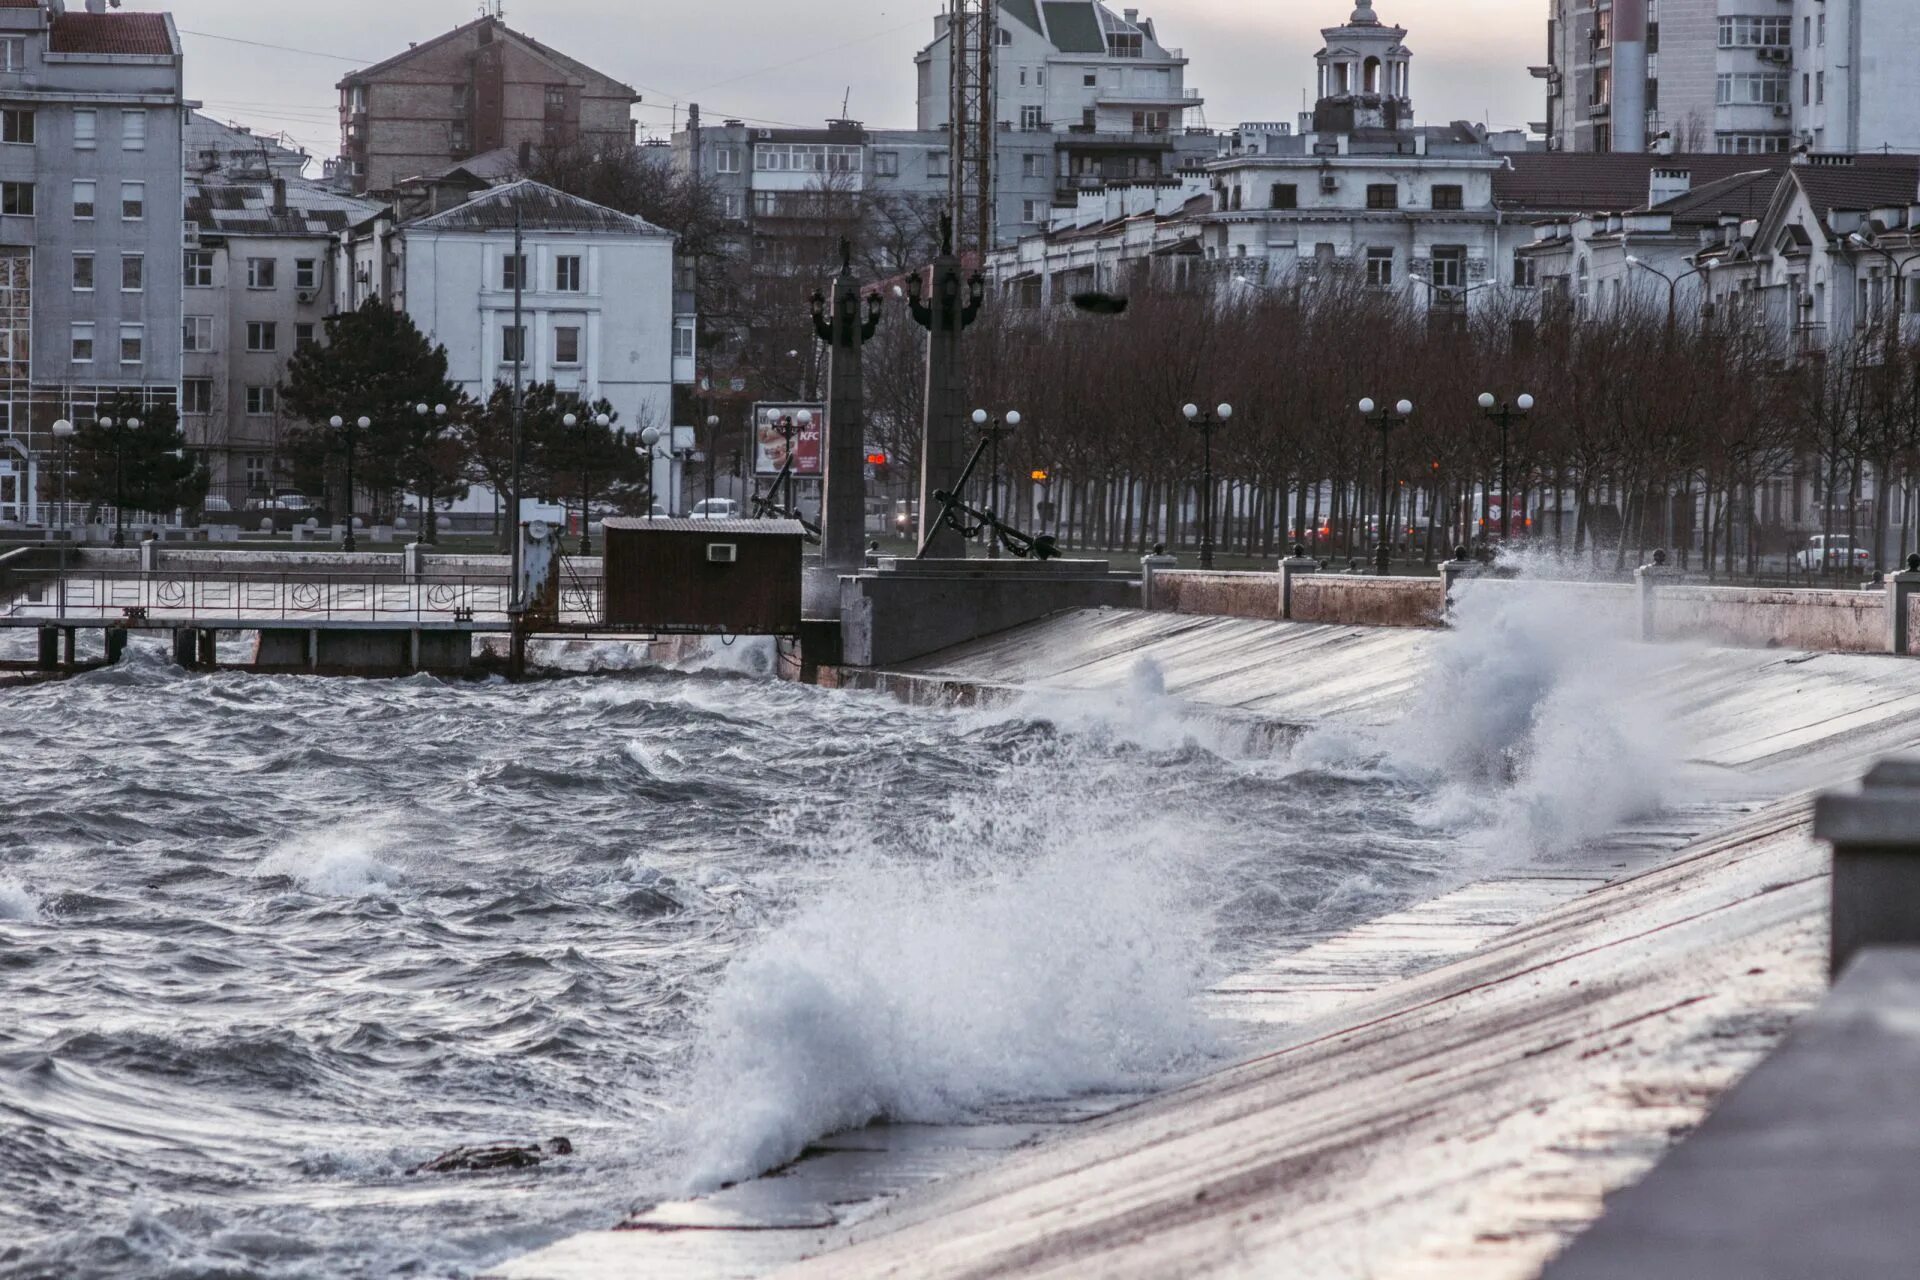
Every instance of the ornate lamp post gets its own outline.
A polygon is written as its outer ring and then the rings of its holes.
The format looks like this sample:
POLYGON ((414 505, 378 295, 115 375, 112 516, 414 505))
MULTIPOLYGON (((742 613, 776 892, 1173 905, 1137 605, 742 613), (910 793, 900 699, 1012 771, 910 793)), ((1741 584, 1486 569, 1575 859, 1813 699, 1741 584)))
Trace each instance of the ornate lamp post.
POLYGON ((813 417, 810 410, 802 409, 796 414, 775 414, 769 416, 769 424, 781 432, 785 445, 786 461, 784 469, 786 495, 785 514, 791 516, 797 513, 794 492, 794 480, 797 460, 794 450, 795 435, 812 425, 813 417))
POLYGON ((417 541, 431 546, 437 539, 437 513, 435 505, 435 494, 437 475, 432 451, 439 442, 449 411, 444 402, 430 407, 423 402, 415 405, 415 412, 427 427, 425 434, 426 484, 425 501, 422 512, 422 529, 417 541))
POLYGON ((363 415, 353 419, 344 419, 338 414, 329 419, 329 426, 338 431, 345 427, 345 529, 342 546, 343 551, 352 552, 357 548, 354 533, 354 489, 353 466, 355 454, 356 431, 365 431, 371 427, 371 419, 363 415))
POLYGON ((1203 569, 1212 569, 1214 556, 1214 486, 1211 443, 1214 432, 1227 424, 1233 413, 1232 405, 1222 402, 1209 412, 1192 403, 1183 406, 1182 414, 1188 424, 1201 432, 1203 440, 1203 485, 1201 498, 1202 520, 1202 536, 1200 564, 1203 569))
MULTIPOLYGON (((1003 415, 991 415, 986 409, 975 409, 971 415, 972 424, 989 440, 989 495, 986 509, 997 518, 1001 515, 998 506, 998 491, 1000 472, 998 456, 1001 439, 1021 425, 1022 417, 1018 411, 1010 410, 1003 415)), ((989 532, 988 558, 999 558, 999 538, 989 532)))
POLYGON ((1508 467, 1508 450, 1510 426, 1514 417, 1527 415, 1534 407, 1535 399, 1529 394, 1522 394, 1511 404, 1500 402, 1490 393, 1482 393, 1478 398, 1478 404, 1488 418, 1500 424, 1500 473, 1501 497, 1500 535, 1504 546, 1509 535, 1509 515, 1511 504, 1508 467))
POLYGON ((1360 400, 1357 407, 1367 422, 1379 432, 1381 441, 1379 483, 1379 539, 1375 554, 1376 575, 1387 576, 1391 564, 1392 544, 1390 532, 1388 442, 1391 430, 1410 416, 1414 407, 1410 400, 1402 399, 1391 407, 1376 408, 1376 402, 1371 397, 1360 400))
POLYGON ((115 531, 112 545, 117 548, 125 548, 124 503, 124 437, 126 429, 138 430, 141 425, 140 418, 130 417, 117 421, 108 415, 97 418, 98 425, 110 432, 114 441, 115 480, 115 531))
MULTIPOLYGON (((580 457, 580 477, 582 504, 582 528, 579 554, 591 555, 590 530, 591 516, 590 512, 592 488, 587 451, 583 448, 580 457)), ((609 427, 612 421, 609 415, 601 412, 590 419, 591 425, 603 431, 609 427)), ((579 426, 582 420, 570 412, 563 415, 562 424, 570 431, 579 426)), ((624 434, 615 438, 623 443, 624 434)))
MULTIPOLYGON (((650 425, 640 431, 638 437, 640 444, 639 453, 646 461, 648 519, 652 518, 655 502, 656 492, 653 478, 655 460, 662 458, 672 459, 672 451, 661 451, 656 448, 663 435, 658 428, 650 425)), ((791 485, 789 481, 789 495, 791 495, 791 485)))

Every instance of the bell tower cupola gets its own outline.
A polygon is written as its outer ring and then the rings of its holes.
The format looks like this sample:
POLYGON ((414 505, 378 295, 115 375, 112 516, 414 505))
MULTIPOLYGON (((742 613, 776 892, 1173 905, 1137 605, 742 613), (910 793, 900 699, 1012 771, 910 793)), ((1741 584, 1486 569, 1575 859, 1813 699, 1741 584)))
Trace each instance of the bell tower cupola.
POLYGON ((1313 114, 1313 128, 1318 132, 1348 132, 1367 129, 1399 130, 1411 127, 1410 72, 1411 53, 1403 43, 1407 29, 1382 24, 1369 0, 1361 0, 1344 26, 1322 29, 1325 46, 1318 54, 1318 97, 1313 114))

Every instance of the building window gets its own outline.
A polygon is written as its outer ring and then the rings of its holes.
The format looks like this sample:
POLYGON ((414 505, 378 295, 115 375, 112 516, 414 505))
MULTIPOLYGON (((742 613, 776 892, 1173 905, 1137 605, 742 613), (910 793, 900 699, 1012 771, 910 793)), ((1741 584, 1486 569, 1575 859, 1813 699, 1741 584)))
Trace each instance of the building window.
POLYGON ((191 415, 207 415, 212 412, 213 384, 212 379, 196 378, 183 379, 182 388, 182 412, 191 415))
POLYGON ((525 344, 525 326, 503 325, 502 336, 501 358, 503 363, 518 364, 524 360, 525 344))
POLYGON ((1044 107, 1035 105, 1027 105, 1020 108, 1020 126, 1022 130, 1032 131, 1041 129, 1045 127, 1044 114, 1044 107))
POLYGON ((740 219, 743 215, 743 202, 741 194, 737 192, 723 193, 721 203, 723 217, 730 219, 740 219))
POLYGON ((561 366, 578 366, 580 362, 580 327, 570 326, 556 326, 554 333, 555 346, 554 355, 554 364, 561 366))
POLYGON ((271 353, 277 350, 277 324, 273 322, 250 321, 246 325, 246 350, 253 353, 271 353))
POLYGON ((1463 246, 1436 246, 1432 251, 1432 285, 1441 288, 1461 288, 1465 282, 1465 269, 1466 251, 1463 246))
POLYGON ((1286 183, 1273 183, 1270 189, 1270 208, 1281 210, 1298 209, 1298 190, 1296 184, 1286 183))
POLYGON ((183 282, 186 287, 199 288, 210 288, 213 284, 213 252, 209 250, 185 250, 183 257, 183 282))
POLYGON ((298 290, 312 290, 317 288, 317 259, 297 259, 295 263, 295 285, 298 290))
POLYGON ((525 274, 526 258, 524 254, 517 255, 509 254, 502 258, 502 289, 508 291, 525 288, 527 283, 525 274))
POLYGON ((674 357, 679 358, 692 358, 695 353, 695 322, 689 319, 676 320, 674 335, 674 357))
POLYGON ((1048 202, 1039 200, 1022 200, 1022 222, 1026 224, 1037 224, 1046 220, 1046 212, 1048 208, 1048 202))
POLYGON ((277 404, 277 395, 276 388, 270 385, 263 386, 256 385, 245 388, 245 411, 248 416, 270 416, 275 412, 277 404))
POLYGON ((996 27, 996 44, 1003 47, 1012 45, 1013 41, 1012 32, 1004 27, 996 27))
POLYGON ((74 254, 73 288, 77 291, 92 291, 95 287, 95 257, 91 252, 74 254))
POLYGON ((248 287, 252 289, 267 290, 274 289, 276 282, 276 260, 269 258, 249 258, 247 264, 248 287))
POLYGON ((715 149, 715 172, 729 174, 739 172, 739 154, 737 148, 730 146, 722 146, 715 149))
POLYGON ((1393 283, 1393 273, 1394 251, 1390 248, 1368 248, 1366 255, 1367 284, 1376 287, 1387 287, 1393 283))
POLYGON ((183 321, 183 352, 192 353, 207 353, 213 351, 213 318, 209 316, 184 316, 183 321))
POLYGON ((120 328, 120 362, 124 365, 137 365, 143 363, 144 353, 144 326, 135 324, 123 324, 120 328))
POLYGON ((1719 46, 1723 48, 1744 47, 1789 47, 1791 42, 1791 17, 1724 16, 1719 18, 1719 46))
POLYGON ((268 457, 263 454, 247 454, 242 458, 245 483, 252 489, 260 489, 266 487, 268 471, 268 457))
POLYGON ((36 143, 36 113, 30 109, 8 108, 0 111, 0 142, 30 146, 36 143))
POLYGON ((1824 70, 1815 72, 1815 96, 1814 101, 1816 105, 1824 105, 1824 70))
POLYGON ((566 95, 564 86, 556 85, 547 85, 544 91, 544 102, 547 113, 553 115, 563 114, 566 104, 566 95))
POLYGON ((816 173, 841 172, 860 172, 862 168, 863 148, 859 145, 794 143, 790 144, 761 143, 754 147, 755 167, 758 171, 816 173))
POLYGON ((1371 210, 1388 210, 1398 208, 1398 184, 1369 184, 1366 189, 1366 207, 1371 210))
POLYGON ((307 349, 317 344, 316 325, 311 322, 295 322, 295 351, 307 349))
POLYGON ((122 254, 122 273, 121 288, 123 292, 136 293, 144 290, 144 254, 122 254))
POLYGON ((1169 130, 1170 112, 1163 110, 1138 110, 1133 113, 1133 131, 1137 133, 1156 134, 1164 134, 1169 130))
POLYGON ((0 72, 19 72, 25 70, 26 60, 26 49, 25 38, 21 36, 0 37, 0 72))
POLYGON ((97 147, 97 112, 93 109, 78 109, 73 114, 73 145, 76 150, 91 150, 97 147))
POLYGON ((34 184, 17 182, 0 183, 0 212, 7 215, 31 217, 35 213, 34 184))
POLYGON ((74 323, 71 330, 71 359, 73 363, 90 363, 94 360, 95 326, 91 323, 74 323))
POLYGON ((1717 105, 1787 105, 1790 100, 1790 73, 1722 73, 1717 76, 1717 105))
POLYGON ((927 157, 927 177, 932 178, 944 178, 948 176, 948 165, 949 155, 946 150, 929 150, 927 157))
POLYGON ((1516 250, 1513 262, 1512 283, 1515 288, 1537 288, 1537 260, 1516 250))
POLYGON ((121 183, 122 218, 126 221, 138 221, 144 218, 145 183, 141 181, 129 181, 121 183))
POLYGON ((1433 210, 1458 211, 1463 209, 1463 187, 1459 185, 1437 184, 1432 189, 1432 206, 1433 210))
POLYGON ((84 220, 95 218, 96 183, 91 180, 76 180, 73 185, 73 214, 76 219, 84 220))
POLYGON ((582 287, 581 274, 581 257, 576 255, 556 256, 555 263, 555 290, 559 292, 580 292, 582 287))
POLYGON ((1719 134, 1716 138, 1716 149, 1719 154, 1745 155, 1750 154, 1783 154, 1789 149, 1790 137, 1785 134, 1719 134))
POLYGON ((875 151, 872 156, 875 176, 897 176, 899 171, 899 157, 897 152, 891 151, 875 151))
POLYGON ((147 137, 147 113, 143 110, 123 110, 121 114, 122 130, 122 146, 124 151, 138 151, 145 150, 147 137))

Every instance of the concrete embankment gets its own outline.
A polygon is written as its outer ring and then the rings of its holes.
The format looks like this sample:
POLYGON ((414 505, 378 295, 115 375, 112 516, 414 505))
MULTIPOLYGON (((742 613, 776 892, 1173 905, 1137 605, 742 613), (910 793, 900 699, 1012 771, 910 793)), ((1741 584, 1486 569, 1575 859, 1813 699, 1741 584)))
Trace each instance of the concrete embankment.
MULTIPOLYGON (((1637 681, 1664 694, 1695 777, 1724 780, 1662 813, 1516 871, 1509 868, 1335 937, 1301 938, 1209 995, 1222 1016, 1268 1027, 1268 1050, 1168 1093, 1067 1123, 866 1131, 826 1142, 787 1170, 702 1200, 641 1210, 620 1229, 586 1234, 496 1270, 516 1280, 625 1275, 985 1276, 990 1275, 1528 1277, 1598 1215, 1603 1195, 1636 1179, 1769 1049, 1825 988, 1827 857, 1809 832, 1807 790, 1846 780, 1875 755, 1920 741, 1920 665, 1885 657, 1678 646, 1633 649, 1637 681)), ((1144 668, 1196 717, 1231 716, 1277 725, 1397 723, 1434 669, 1442 632, 1085 609, 881 672, 841 673, 841 681, 931 700, 1128 688, 1144 668)))

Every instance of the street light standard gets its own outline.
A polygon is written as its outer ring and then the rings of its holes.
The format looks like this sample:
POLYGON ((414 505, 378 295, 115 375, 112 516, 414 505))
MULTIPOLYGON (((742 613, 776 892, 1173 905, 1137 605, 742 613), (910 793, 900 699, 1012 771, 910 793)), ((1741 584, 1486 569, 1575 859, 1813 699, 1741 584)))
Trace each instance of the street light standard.
POLYGON ((1677 291, 1679 284, 1693 276, 1710 272, 1714 266, 1712 259, 1676 276, 1660 269, 1633 255, 1628 255, 1625 260, 1630 267, 1639 267, 1661 278, 1668 285, 1669 301, 1667 316, 1667 331, 1670 337, 1676 327, 1677 291))
POLYGON ((1200 561, 1201 569, 1213 568, 1214 539, 1214 488, 1212 458, 1212 437, 1215 431, 1225 426, 1232 416, 1234 410, 1230 404, 1223 402, 1208 412, 1191 403, 1182 406, 1182 414, 1188 424, 1201 432, 1203 443, 1202 537, 1200 561))
POLYGON ((115 476, 115 532, 112 545, 117 548, 125 548, 124 510, 124 436, 126 430, 138 430, 142 424, 138 417, 129 417, 117 421, 108 415, 97 418, 98 425, 110 432, 114 442, 115 476))
MULTIPOLYGON (((591 458, 585 445, 591 442, 584 440, 580 455, 580 468, 579 481, 581 486, 582 510, 582 528, 580 538, 580 555, 591 555, 590 531, 592 486, 590 471, 591 458)), ((609 427, 612 420, 609 415, 600 412, 589 420, 592 425, 603 431, 609 427)), ((563 426, 570 431, 580 425, 581 419, 571 411, 562 416, 563 426)), ((624 442, 624 432, 618 438, 624 442)))
POLYGON ((1892 301, 1893 324, 1889 331, 1889 346, 1893 346, 1904 310, 1904 272, 1920 258, 1910 258, 1906 264, 1902 265, 1894 254, 1878 243, 1877 237, 1856 230, 1848 235, 1847 242, 1850 247, 1875 253, 1885 258, 1892 273, 1893 296, 1892 301))
POLYGON ((417 403, 414 409, 426 427, 423 453, 426 488, 419 542, 431 545, 437 540, 437 515, 435 504, 436 461, 433 452, 440 440, 440 435, 446 424, 448 406, 443 403, 429 407, 426 403, 417 403))
POLYGON ((802 432, 813 423, 813 417, 810 410, 802 409, 796 414, 771 414, 768 423, 781 432, 785 445, 785 464, 782 470, 786 480, 786 514, 791 517, 797 515, 794 493, 795 462, 794 441, 796 433, 802 432))
POLYGON ((1357 407, 1367 422, 1380 433, 1379 514, 1379 540, 1375 555, 1376 575, 1386 576, 1390 571, 1392 544, 1390 529, 1388 447, 1388 438, 1392 429, 1410 416, 1414 407, 1410 400, 1402 399, 1390 408, 1380 407, 1376 413, 1376 402, 1370 397, 1359 401, 1357 407))
POLYGON ((343 551, 352 552, 357 548, 354 533, 354 485, 353 468, 355 452, 356 430, 365 431, 371 427, 371 419, 365 415, 352 419, 344 419, 339 414, 329 418, 329 424, 336 432, 345 427, 346 450, 345 455, 345 529, 342 546, 343 551))
MULTIPOLYGON (((656 490, 654 480, 654 465, 657 458, 672 458, 671 451, 663 452, 655 449, 663 434, 657 428, 650 425, 639 431, 640 453, 646 462, 648 519, 652 518, 655 505, 656 490)), ((789 479, 789 496, 791 499, 791 483, 789 479)))
MULTIPOLYGON (((986 409, 975 409, 971 415, 972 424, 989 440, 989 495, 987 505, 988 512, 998 519, 998 489, 1000 474, 998 455, 1001 438, 1021 425, 1022 416, 1017 410, 1009 410, 1003 416, 991 415, 986 409)), ((999 539, 989 525, 988 558, 999 558, 999 539)))
POLYGON ((57 613, 65 618, 67 544, 71 539, 70 507, 68 503, 67 480, 71 465, 71 441, 76 432, 72 422, 63 418, 52 423, 52 432, 59 445, 59 501, 61 509, 61 537, 58 561, 58 595, 57 613))
POLYGON ((1508 467, 1508 449, 1510 424, 1515 416, 1524 416, 1532 410, 1536 400, 1529 394, 1521 394, 1511 405, 1499 401, 1490 393, 1482 393, 1478 398, 1478 404, 1488 418, 1500 424, 1500 469, 1501 503, 1500 530, 1502 545, 1506 545, 1509 533, 1509 514, 1511 506, 1508 467))
POLYGON ((711 501, 715 496, 716 465, 718 454, 717 437, 720 418, 716 415, 709 414, 705 420, 708 431, 706 448, 707 452, 705 465, 707 484, 706 497, 711 501))

